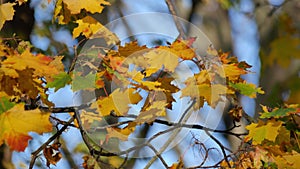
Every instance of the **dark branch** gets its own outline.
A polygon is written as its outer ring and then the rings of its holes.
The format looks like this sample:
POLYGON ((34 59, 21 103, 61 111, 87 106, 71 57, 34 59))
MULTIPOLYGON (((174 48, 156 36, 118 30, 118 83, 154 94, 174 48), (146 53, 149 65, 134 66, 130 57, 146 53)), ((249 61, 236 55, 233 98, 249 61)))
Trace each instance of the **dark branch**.
POLYGON ((38 156, 38 154, 46 148, 50 143, 61 135, 69 126, 74 120, 73 116, 66 124, 51 137, 42 145, 35 151, 32 153, 32 157, 30 163, 29 169, 32 169, 34 165, 35 161, 38 156))

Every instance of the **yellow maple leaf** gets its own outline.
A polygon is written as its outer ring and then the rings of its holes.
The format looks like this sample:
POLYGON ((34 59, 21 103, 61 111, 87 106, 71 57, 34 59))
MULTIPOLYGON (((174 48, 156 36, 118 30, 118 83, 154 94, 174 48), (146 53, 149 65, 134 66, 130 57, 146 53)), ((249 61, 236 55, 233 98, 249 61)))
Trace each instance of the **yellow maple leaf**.
POLYGON ((135 122, 129 122, 127 126, 121 129, 119 128, 106 128, 108 134, 106 135, 106 139, 114 138, 118 138, 120 140, 124 141, 128 140, 128 136, 133 132, 134 132, 136 124, 135 122))
POLYGON ((104 5, 110 5, 110 3, 104 0, 90 0, 86 1, 78 0, 63 0, 64 3, 67 4, 67 8, 71 11, 71 14, 77 14, 81 12, 81 9, 85 9, 86 11, 91 13, 93 14, 97 12, 97 13, 101 13, 104 8, 104 5))
POLYGON ((170 51, 171 51, 176 55, 181 58, 185 60, 190 60, 195 57, 195 50, 192 48, 191 47, 192 44, 195 40, 195 38, 191 38, 187 40, 185 40, 177 39, 177 40, 173 42, 170 46, 170 51))
POLYGON ((70 22, 71 20, 71 15, 72 17, 70 10, 65 6, 67 6, 64 2, 63 4, 63 0, 57 0, 55 4, 54 12, 53 16, 53 20, 58 19, 58 23, 61 24, 66 24, 70 22))
POLYGON ((257 123, 251 123, 250 125, 246 126, 246 129, 249 130, 249 134, 245 137, 245 141, 248 141, 252 139, 252 144, 254 145, 261 144, 265 139, 270 141, 275 142, 275 140, 278 134, 282 124, 282 122, 278 121, 277 121, 274 119, 270 120, 269 120, 265 123, 261 121, 260 121, 257 123))
POLYGON ((300 155, 299 153, 293 150, 292 153, 287 154, 280 156, 276 156, 274 157, 275 161, 276 165, 277 163, 278 168, 283 168, 294 169, 298 169, 300 165, 300 160, 299 162, 300 155))
POLYGON ((13 6, 17 3, 3 3, 5 4, 0 4, 0 30, 1 30, 5 22, 5 21, 12 20, 14 15, 15 9, 14 11, 13 6))
MULTIPOLYGON (((160 85, 161 85, 161 83, 157 81, 151 82, 153 81, 148 81, 144 80, 144 76, 141 72, 137 71, 130 71, 132 72, 128 72, 128 74, 134 81, 140 83, 135 85, 143 89, 148 90, 159 90, 161 89, 157 87, 160 85)), ((150 68, 153 70, 156 68, 150 68)), ((151 73, 150 71, 149 73, 151 73)))
MULTIPOLYGON (((242 68, 239 68, 237 64, 233 63, 231 64, 223 64, 221 68, 221 69, 223 68, 224 69, 225 77, 228 77, 229 80, 232 81, 239 79, 241 75, 247 74, 247 71, 242 68)), ((222 74, 223 73, 219 74, 222 75, 222 74)))
POLYGON ((129 104, 135 104, 139 102, 142 98, 136 91, 136 90, 132 88, 126 89, 125 91, 121 91, 118 87, 118 89, 114 90, 109 96, 98 100, 97 102, 99 107, 98 106, 100 112, 98 113, 102 116, 107 116, 111 114, 111 111, 113 111, 117 114, 115 115, 124 115, 128 112, 129 108, 129 104))
POLYGON ((46 113, 42 112, 38 109, 26 111, 24 109, 24 104, 18 104, 14 106, 14 107, 0 115, 0 144, 7 143, 12 150, 20 151, 24 151, 28 144, 28 140, 32 139, 28 134, 28 132, 35 132, 41 134, 45 132, 50 132, 52 129, 52 125, 49 120, 50 113, 46 113))
POLYGON ((207 102, 210 106, 215 107, 220 99, 222 95, 229 94, 234 94, 234 91, 233 91, 229 89, 225 86, 220 84, 211 84, 211 76, 205 69, 198 74, 193 77, 189 78, 185 82, 187 86, 181 90, 182 94, 181 93, 181 97, 189 97, 198 99, 202 96, 207 102))
POLYGON ((174 72, 179 62, 178 61, 178 57, 177 55, 170 51, 168 47, 159 47, 161 48, 157 48, 153 49, 145 54, 145 58, 149 59, 147 63, 151 66, 148 67, 152 68, 161 69, 163 66, 167 71, 174 72))
POLYGON ((90 37, 97 32, 104 26, 97 21, 97 20, 90 16, 87 16, 82 19, 76 20, 76 22, 78 25, 78 26, 74 28, 73 33, 73 38, 75 38, 79 36, 81 34, 87 37, 88 38, 90 37))
POLYGON ((1 63, 3 68, 8 68, 21 71, 27 69, 25 68, 30 68, 34 70, 34 75, 40 77, 45 76, 47 77, 52 76, 57 74, 61 71, 63 70, 63 65, 61 61, 62 57, 58 57, 57 60, 41 54, 35 55, 31 53, 29 48, 27 48, 23 53, 19 55, 17 55, 19 54, 7 56, 9 57, 1 63), (53 60, 55 63, 50 64, 53 60))
POLYGON ((161 101, 156 101, 151 104, 147 109, 139 114, 135 121, 139 124, 147 123, 149 124, 153 122, 156 118, 160 116, 164 116, 166 115, 166 111, 165 108, 167 104, 165 100, 161 101))

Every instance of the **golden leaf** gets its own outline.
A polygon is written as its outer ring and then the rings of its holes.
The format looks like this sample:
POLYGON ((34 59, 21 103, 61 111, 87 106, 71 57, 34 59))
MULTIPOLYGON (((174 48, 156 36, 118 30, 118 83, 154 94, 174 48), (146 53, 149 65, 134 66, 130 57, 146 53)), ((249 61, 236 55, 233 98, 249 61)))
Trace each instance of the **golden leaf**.
POLYGON ((64 3, 67 4, 67 8, 71 11, 71 14, 76 14, 80 13, 82 9, 84 9, 88 12, 93 13, 91 14, 98 12, 96 13, 101 13, 104 8, 104 5, 110 5, 110 3, 104 0, 90 0, 86 1, 78 0, 63 0, 64 3))
POLYGON ((174 72, 179 62, 178 61, 178 56, 173 53, 169 50, 168 49, 170 48, 164 47, 159 47, 161 48, 157 48, 153 49, 145 54, 144 56, 148 59, 149 68, 152 68, 161 69, 163 66, 167 71, 174 72))
POLYGON ((49 120, 50 113, 43 113, 38 109, 26 111, 24 109, 24 104, 17 104, 12 108, 4 113, 0 114, 0 144, 7 143, 12 150, 20 151, 24 151, 28 144, 28 140, 32 139, 28 134, 28 132, 35 132, 41 134, 45 132, 50 132, 52 129, 52 125, 49 120))
POLYGON ((12 20, 14 15, 15 9, 14 11, 13 6, 17 3, 3 3, 5 4, 0 4, 0 30, 1 30, 5 22, 5 21, 12 20))
POLYGON ((155 101, 144 111, 139 114, 135 121, 136 122, 139 124, 147 123, 150 124, 158 117, 160 116, 164 116, 166 115, 166 111, 165 108, 167 104, 166 101, 155 101))
MULTIPOLYGON (((90 16, 87 16, 82 19, 77 20, 76 22, 78 25, 78 26, 74 28, 73 33, 73 38, 75 38, 79 36, 81 34, 87 37, 88 38, 90 37, 97 32, 104 26, 97 21, 97 20, 90 16)), ((74 1, 73 3, 75 4, 74 1)), ((82 0, 81 2, 83 2, 82 0)))
POLYGON ((274 119, 270 120, 269 120, 265 123, 261 121, 260 121, 257 123, 251 123, 250 125, 246 126, 246 129, 249 130, 249 134, 245 137, 245 141, 248 141, 252 139, 252 144, 254 145, 261 144, 265 139, 270 141, 275 142, 275 140, 278 134, 282 124, 283 123, 279 121, 275 121, 274 119))
POLYGON ((195 41, 195 38, 191 38, 187 40, 178 39, 171 44, 170 47, 170 51, 172 52, 179 57, 185 60, 190 60, 196 56, 195 51, 193 48, 191 48, 192 43, 195 41))
POLYGON ((135 89, 131 88, 130 88, 123 91, 122 91, 119 89, 114 90, 109 96, 98 100, 97 102, 99 107, 99 112, 101 116, 106 116, 110 115, 113 110, 116 114, 117 115, 126 115, 129 109, 129 104, 135 104, 139 102, 142 98, 136 91, 135 89))
POLYGON ((136 124, 135 122, 129 122, 127 126, 121 129, 119 128, 113 127, 115 128, 107 128, 107 132, 108 134, 106 135, 106 139, 114 138, 118 138, 120 140, 124 141, 128 140, 128 136, 133 132, 134 132, 136 124))

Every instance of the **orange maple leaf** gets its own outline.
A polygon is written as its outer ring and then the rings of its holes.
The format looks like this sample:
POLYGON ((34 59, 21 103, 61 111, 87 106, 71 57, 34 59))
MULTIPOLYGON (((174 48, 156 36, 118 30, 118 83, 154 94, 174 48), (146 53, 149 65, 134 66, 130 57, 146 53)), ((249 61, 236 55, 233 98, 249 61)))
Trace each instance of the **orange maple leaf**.
POLYGON ((24 151, 28 144, 28 140, 32 139, 32 137, 28 135, 28 132, 36 132, 40 134, 46 132, 50 132, 52 129, 52 125, 49 120, 50 113, 43 113, 38 109, 26 111, 24 109, 24 104, 17 104, 12 108, 5 112, 0 115, 0 145, 6 142, 12 150, 20 151, 24 151))

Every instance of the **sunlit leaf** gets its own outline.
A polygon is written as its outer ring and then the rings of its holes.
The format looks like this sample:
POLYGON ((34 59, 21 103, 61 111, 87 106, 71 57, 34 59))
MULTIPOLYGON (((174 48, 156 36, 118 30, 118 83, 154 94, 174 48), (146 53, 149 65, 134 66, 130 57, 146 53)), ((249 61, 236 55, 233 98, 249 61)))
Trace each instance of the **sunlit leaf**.
POLYGON ((270 112, 263 112, 260 117, 261 118, 271 118, 271 117, 275 118, 279 118, 283 117, 288 116, 291 114, 296 114, 300 112, 300 108, 297 112, 296 110, 298 109, 294 108, 277 108, 275 109, 274 109, 270 112))
POLYGON ((166 114, 165 106, 167 105, 166 102, 167 101, 156 101, 152 103, 146 110, 141 112, 138 116, 135 121, 139 124, 147 123, 150 124, 158 117, 165 116, 166 114))
POLYGON ((14 11, 13 6, 17 3, 3 3, 5 4, 0 4, 0 30, 1 30, 6 20, 7 21, 12 20, 14 15, 15 9, 14 11))
POLYGON ((61 74, 56 75, 53 77, 54 79, 52 82, 48 83, 47 83, 46 87, 53 88, 54 88, 54 90, 55 92, 61 88, 62 88, 66 85, 70 83, 72 79, 71 80, 71 76, 68 73, 64 72, 59 73, 61 74))
POLYGON ((257 88, 254 84, 250 83, 229 83, 229 85, 237 90, 242 94, 246 96, 249 96, 251 98, 256 98, 256 94, 258 93, 260 94, 264 94, 264 91, 259 87, 257 88))
POLYGON ((32 139, 32 137, 28 135, 28 132, 35 132, 41 134, 45 132, 50 132, 52 129, 52 125, 49 120, 50 113, 43 113, 38 109, 26 111, 24 109, 24 104, 17 104, 12 108, 5 112, 0 115, 0 144, 7 143, 12 150, 20 151, 24 151, 28 144, 28 140, 32 139))
POLYGON ((155 48, 157 49, 153 49, 144 55, 144 57, 148 59, 149 68, 155 68, 160 69, 163 67, 168 71, 173 72, 177 66, 179 62, 178 61, 178 56, 173 53, 166 48, 155 48))
POLYGON ((107 137, 106 139, 114 138, 118 138, 120 140, 124 141, 128 140, 128 136, 133 132, 134 132, 136 124, 135 122, 130 122, 126 127, 122 128, 115 128, 117 127, 111 128, 107 128, 108 135, 107 133, 106 137, 107 137))
POLYGON ((147 49, 147 47, 145 46, 139 46, 137 41, 131 41, 133 42, 126 43, 125 46, 120 46, 118 51, 120 54, 120 56, 127 57, 128 57, 133 54, 137 52, 139 52, 147 49))
POLYGON ((249 130, 249 133, 245 138, 246 141, 252 140, 252 144, 254 145, 261 144, 265 139, 270 141, 275 142, 275 140, 278 134, 279 134, 279 130, 282 124, 282 122, 273 120, 268 120, 267 123, 265 123, 261 121, 258 122, 260 123, 251 123, 250 125, 246 126, 246 129, 249 130))
POLYGON ((67 4, 67 8, 71 11, 71 14, 76 14, 80 13, 82 9, 84 9, 88 12, 93 13, 91 14, 98 12, 96 13, 101 13, 104 8, 105 5, 110 5, 110 3, 108 1, 104 0, 91 0, 87 1, 77 0, 63 0, 64 3, 67 4))
MULTIPOLYGON (((189 38, 188 40, 184 40, 180 39, 175 40, 170 46, 170 51, 179 57, 185 60, 190 60, 195 57, 195 49, 194 49, 191 47, 193 43, 195 40, 195 38, 189 38)), ((162 46, 161 48, 163 48, 162 46)))
POLYGON ((124 115, 128 112, 129 108, 129 104, 135 104, 139 102, 142 98, 136 91, 135 89, 130 88, 122 92, 120 89, 118 89, 114 90, 109 96, 98 100, 97 102, 99 107, 99 113, 101 116, 105 116, 110 115, 112 111, 116 113, 116 115, 124 115))
MULTIPOLYGON (((98 32, 103 26, 102 24, 92 17, 91 16, 87 16, 82 19, 76 21, 76 22, 78 25, 73 31, 73 38, 75 38, 79 36, 81 34, 88 38, 92 36, 94 34, 98 32)), ((82 0, 81 2, 83 2, 82 0)))

